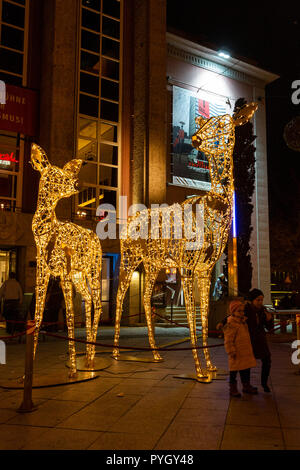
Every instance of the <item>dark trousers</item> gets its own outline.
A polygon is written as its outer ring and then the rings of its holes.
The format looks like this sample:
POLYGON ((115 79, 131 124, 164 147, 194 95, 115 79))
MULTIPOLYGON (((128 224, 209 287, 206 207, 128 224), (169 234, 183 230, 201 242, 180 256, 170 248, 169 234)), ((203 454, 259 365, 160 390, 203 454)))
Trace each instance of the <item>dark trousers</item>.
POLYGON ((261 385, 263 386, 267 385, 267 383, 270 371, 271 365, 271 356, 267 356, 263 358, 261 358, 262 363, 261 376, 261 385))
POLYGON ((251 382, 250 381, 250 368, 249 368, 247 369, 246 369, 238 371, 230 371, 230 384, 235 384, 236 382, 238 372, 239 372, 242 384, 251 382))
POLYGON ((17 320, 18 318, 19 300, 5 300, 4 304, 4 308, 3 315, 6 321, 6 329, 7 333, 12 334, 13 334, 15 329, 15 325, 14 320, 17 320))

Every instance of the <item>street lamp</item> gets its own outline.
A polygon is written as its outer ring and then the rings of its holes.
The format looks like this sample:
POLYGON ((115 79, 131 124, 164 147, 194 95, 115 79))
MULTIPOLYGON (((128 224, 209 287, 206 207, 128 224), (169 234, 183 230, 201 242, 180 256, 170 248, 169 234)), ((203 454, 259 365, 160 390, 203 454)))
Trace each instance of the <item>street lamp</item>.
POLYGON ((232 57, 231 56, 228 52, 224 50, 220 50, 218 53, 218 56, 224 58, 224 59, 228 59, 232 57))

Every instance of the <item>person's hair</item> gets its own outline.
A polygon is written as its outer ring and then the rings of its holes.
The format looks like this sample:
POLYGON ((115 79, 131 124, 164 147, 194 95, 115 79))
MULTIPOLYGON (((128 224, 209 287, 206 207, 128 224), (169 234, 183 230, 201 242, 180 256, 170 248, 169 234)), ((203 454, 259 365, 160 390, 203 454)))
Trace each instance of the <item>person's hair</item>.
POLYGON ((243 302, 239 300, 234 300, 230 302, 229 306, 229 310, 230 314, 234 314, 241 306, 244 306, 243 302))
POLYGON ((11 279, 16 279, 16 273, 14 272, 10 272, 9 277, 11 279))
POLYGON ((264 297, 264 295, 262 291, 256 288, 255 288, 251 290, 248 295, 248 298, 251 302, 257 298, 257 297, 262 296, 264 297))

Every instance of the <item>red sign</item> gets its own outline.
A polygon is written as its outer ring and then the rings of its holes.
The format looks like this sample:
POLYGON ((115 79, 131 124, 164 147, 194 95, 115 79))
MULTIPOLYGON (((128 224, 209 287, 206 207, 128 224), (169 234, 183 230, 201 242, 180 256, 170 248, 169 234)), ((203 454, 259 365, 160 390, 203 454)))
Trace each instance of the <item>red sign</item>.
POLYGON ((190 161, 188 164, 189 166, 196 167, 200 168, 209 169, 209 164, 205 162, 201 161, 193 162, 190 161))
POLYGON ((35 91, 28 89, 6 84, 6 104, 0 104, 0 130, 6 130, 24 134, 28 136, 35 136, 37 133, 37 94, 35 91))
POLYGON ((18 163, 18 159, 17 161, 14 157, 14 153, 12 151, 11 154, 7 153, 3 154, 0 154, 0 162, 2 161, 9 162, 13 162, 18 163))
POLYGON ((209 118, 209 102, 202 100, 198 99, 198 115, 199 113, 202 117, 209 118))

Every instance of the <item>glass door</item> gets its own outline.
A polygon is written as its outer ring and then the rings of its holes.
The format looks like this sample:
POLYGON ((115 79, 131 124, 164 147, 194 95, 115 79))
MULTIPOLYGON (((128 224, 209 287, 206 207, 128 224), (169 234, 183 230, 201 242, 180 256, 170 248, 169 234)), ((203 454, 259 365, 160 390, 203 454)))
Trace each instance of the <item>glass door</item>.
POLYGON ((7 280, 10 272, 15 272, 16 274, 16 250, 14 249, 0 249, 0 287, 3 283, 3 282, 7 280))

